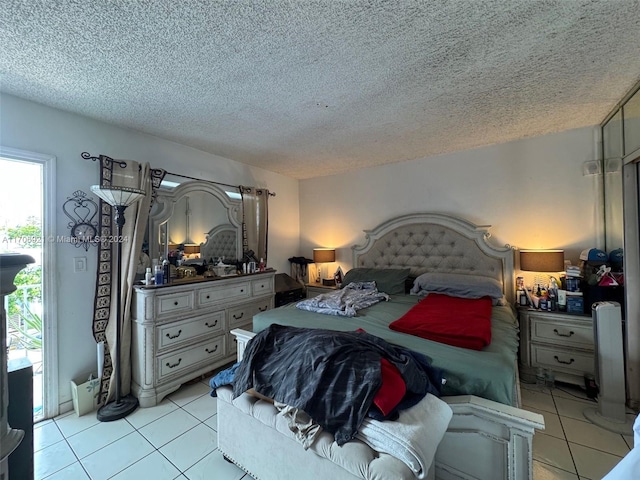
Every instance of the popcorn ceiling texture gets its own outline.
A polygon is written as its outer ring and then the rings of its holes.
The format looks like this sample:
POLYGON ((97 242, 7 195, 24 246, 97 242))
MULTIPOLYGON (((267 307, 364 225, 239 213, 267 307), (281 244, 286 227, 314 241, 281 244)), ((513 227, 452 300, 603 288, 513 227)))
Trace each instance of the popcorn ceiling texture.
POLYGON ((438 1, 274 0, 253 1, 139 0, 3 0, 0 9, 0 89, 6 93, 180 142, 218 155, 301 179, 344 172, 364 167, 419 158, 600 123, 640 77, 640 3, 632 0, 442 0, 438 1))

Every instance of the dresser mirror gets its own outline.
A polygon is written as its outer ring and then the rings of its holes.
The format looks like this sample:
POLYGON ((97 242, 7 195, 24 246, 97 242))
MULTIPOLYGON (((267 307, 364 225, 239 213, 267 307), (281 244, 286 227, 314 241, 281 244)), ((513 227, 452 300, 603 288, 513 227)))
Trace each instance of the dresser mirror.
POLYGON ((208 263, 222 259, 226 263, 233 263, 242 258, 242 206, 240 194, 233 188, 226 189, 210 182, 184 179, 167 173, 161 185, 150 213, 149 228, 149 255, 152 259, 163 257, 175 263, 175 252, 179 250, 184 254, 183 259, 195 262, 196 258, 204 259, 208 263))

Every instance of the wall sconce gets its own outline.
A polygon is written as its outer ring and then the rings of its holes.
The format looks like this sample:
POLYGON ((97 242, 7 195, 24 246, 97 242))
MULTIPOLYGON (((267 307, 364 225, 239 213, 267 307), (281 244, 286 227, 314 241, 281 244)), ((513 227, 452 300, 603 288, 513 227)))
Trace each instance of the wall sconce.
POLYGON ((313 250, 313 259, 315 264, 317 264, 317 272, 316 283, 321 283, 323 278, 326 276, 321 271, 321 264, 335 262, 335 249, 327 248, 317 248, 313 250))

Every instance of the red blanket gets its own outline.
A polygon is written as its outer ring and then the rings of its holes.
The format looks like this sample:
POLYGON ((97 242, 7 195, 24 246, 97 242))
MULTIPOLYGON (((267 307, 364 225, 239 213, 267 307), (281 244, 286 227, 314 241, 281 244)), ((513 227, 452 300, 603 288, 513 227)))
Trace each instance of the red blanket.
POLYGON ((458 347, 480 350, 491 342, 491 318, 492 300, 488 297, 477 299, 466 299, 435 293, 430 293, 400 318, 389 325, 390 329, 458 347))

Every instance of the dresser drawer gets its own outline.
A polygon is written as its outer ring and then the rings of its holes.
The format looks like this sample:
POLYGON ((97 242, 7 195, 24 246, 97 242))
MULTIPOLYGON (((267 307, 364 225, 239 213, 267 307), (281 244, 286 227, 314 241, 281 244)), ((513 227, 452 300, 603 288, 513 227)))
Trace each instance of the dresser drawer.
POLYGON ((159 295, 156 298, 156 313, 159 317, 187 312, 193 309, 193 296, 192 292, 182 292, 173 294, 159 295))
POLYGON ((215 333, 223 331, 224 323, 224 311, 221 311, 201 316, 177 322, 174 322, 158 326, 156 332, 157 338, 156 340, 158 349, 162 349, 188 341, 196 337, 215 333))
POLYGON ((248 282, 246 283, 238 283, 230 285, 225 285, 213 286, 201 289, 196 292, 198 306, 202 307, 205 306, 223 301, 226 302, 230 302, 250 297, 251 295, 250 286, 248 282))
POLYGON ((595 369, 595 361, 593 353, 564 349, 556 349, 544 346, 531 344, 532 366, 541 366, 549 368, 553 370, 577 375, 581 377, 586 373, 593 374, 595 369))
POLYGON ((593 330, 591 325, 581 325, 540 319, 533 317, 531 325, 531 340, 534 342, 540 342, 571 346, 592 350, 594 347, 593 330))
POLYGON ((252 326, 252 319, 254 315, 267 310, 271 308, 272 302, 272 297, 269 298, 244 304, 239 306, 230 308, 228 311, 228 323, 230 329, 238 327, 245 324, 252 326))
POLYGON ((254 296, 258 296, 273 293, 274 289, 273 277, 266 277, 256 280, 252 280, 251 283, 252 292, 254 296))
POLYGON ((179 374, 198 364, 211 362, 226 355, 226 335, 222 335, 205 342, 203 342, 176 352, 160 355, 157 359, 158 382, 162 382, 164 378, 179 374))

